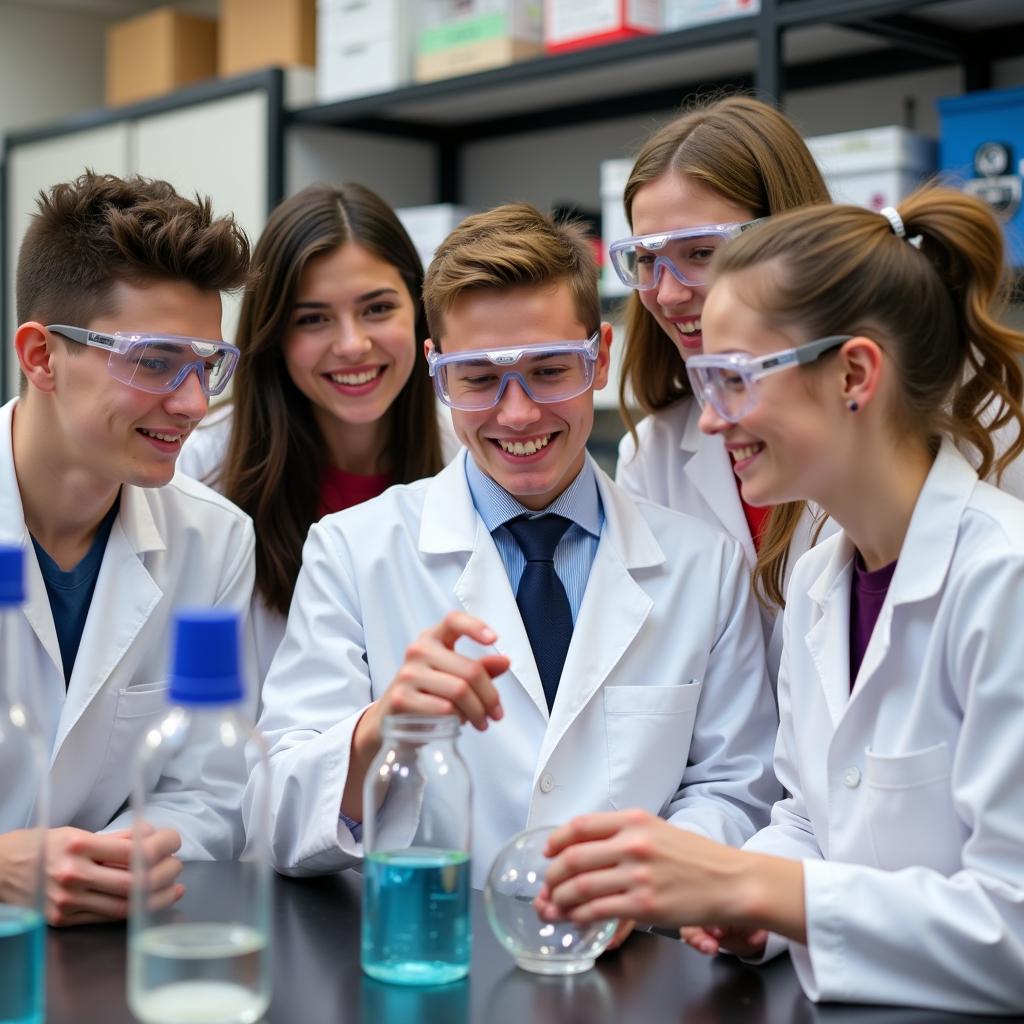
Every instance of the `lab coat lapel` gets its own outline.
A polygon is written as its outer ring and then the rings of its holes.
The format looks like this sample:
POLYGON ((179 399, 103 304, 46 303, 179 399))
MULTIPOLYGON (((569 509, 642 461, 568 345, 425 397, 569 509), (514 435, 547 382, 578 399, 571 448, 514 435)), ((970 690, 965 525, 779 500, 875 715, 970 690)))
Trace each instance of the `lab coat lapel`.
MULTIPOLYGON (((165 545, 154 520, 145 489, 124 485, 121 492, 121 505, 107 544, 68 689, 53 751, 54 761, 64 741, 91 702, 107 683, 164 595, 147 569, 142 555, 150 551, 164 550, 165 545)), ((166 672, 167 665, 157 665, 152 667, 154 679, 166 672)))
POLYGON ((748 565, 753 566, 756 560, 756 553, 740 500, 736 479, 732 470, 730 457, 724 447, 724 439, 719 435, 703 435, 699 429, 700 406, 693 401, 679 449, 685 458, 684 471, 689 481, 704 500, 726 532, 740 542, 748 565))
POLYGON ((474 507, 465 474, 466 453, 464 449, 428 486, 423 508, 419 544, 423 553, 468 552, 469 557, 454 587, 455 596, 467 612, 487 623, 498 636, 493 648, 510 659, 510 674, 514 676, 546 720, 548 710, 539 674, 518 606, 497 547, 474 507))
MULTIPOLYGON (((26 525, 14 464, 12 430, 14 411, 18 400, 14 399, 0 409, 0 540, 21 545, 25 548, 26 598, 22 613, 52 662, 63 692, 63 667, 54 622, 45 586, 26 525)), ((22 699, 31 702, 38 716, 41 710, 38 705, 46 700, 43 694, 22 694, 22 699)))
POLYGON ((810 600, 818 606, 819 616, 804 638, 807 648, 817 672, 834 728, 844 713, 850 697, 849 657, 850 591, 854 552, 852 544, 842 534, 834 541, 832 554, 824 570, 810 588, 808 594, 810 600))
POLYGON ((939 591, 946 577, 954 552, 961 519, 978 479, 975 471, 950 441, 944 441, 915 506, 889 590, 868 644, 850 701, 851 706, 885 674, 880 672, 890 647, 893 621, 899 606, 929 599, 939 591))
POLYGON ((664 564, 665 555, 646 522, 631 499, 595 465, 595 474, 604 511, 605 522, 569 647, 550 721, 537 763, 542 767, 576 718, 603 685, 633 642, 651 611, 654 602, 633 577, 631 570, 664 564))

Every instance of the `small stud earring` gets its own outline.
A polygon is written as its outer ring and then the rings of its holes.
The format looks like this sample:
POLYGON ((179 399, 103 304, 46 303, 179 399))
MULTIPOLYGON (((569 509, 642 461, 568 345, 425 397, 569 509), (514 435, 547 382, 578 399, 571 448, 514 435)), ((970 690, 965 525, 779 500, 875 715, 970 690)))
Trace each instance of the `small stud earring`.
POLYGON ((859 409, 859 404, 854 400, 850 400, 848 403, 848 410, 852 413, 856 413, 859 409))

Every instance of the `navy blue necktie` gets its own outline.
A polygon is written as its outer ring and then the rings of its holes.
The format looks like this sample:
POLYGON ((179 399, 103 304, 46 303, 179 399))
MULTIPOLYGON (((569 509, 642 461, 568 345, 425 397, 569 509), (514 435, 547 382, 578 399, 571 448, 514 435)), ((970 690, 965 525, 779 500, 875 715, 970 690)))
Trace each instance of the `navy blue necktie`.
POLYGON ((516 594, 516 599, 531 646, 542 683, 549 711, 552 707, 572 635, 573 623, 571 608, 563 585, 554 568, 554 552, 560 540, 571 524, 570 520, 558 515, 548 514, 536 518, 520 517, 505 524, 513 536, 526 558, 526 563, 516 594))

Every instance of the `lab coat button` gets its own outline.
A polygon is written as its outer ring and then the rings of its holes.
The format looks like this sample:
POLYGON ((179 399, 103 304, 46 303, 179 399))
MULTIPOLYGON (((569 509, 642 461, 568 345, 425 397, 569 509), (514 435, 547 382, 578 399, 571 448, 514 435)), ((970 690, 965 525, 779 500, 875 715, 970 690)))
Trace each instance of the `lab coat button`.
POLYGON ((542 793, 547 794, 553 790, 554 786, 554 780, 550 773, 544 773, 541 777, 539 783, 539 787, 542 793))
POLYGON ((861 779, 861 772, 856 766, 845 769, 843 776, 843 781, 845 786, 852 789, 857 787, 860 783, 861 779))

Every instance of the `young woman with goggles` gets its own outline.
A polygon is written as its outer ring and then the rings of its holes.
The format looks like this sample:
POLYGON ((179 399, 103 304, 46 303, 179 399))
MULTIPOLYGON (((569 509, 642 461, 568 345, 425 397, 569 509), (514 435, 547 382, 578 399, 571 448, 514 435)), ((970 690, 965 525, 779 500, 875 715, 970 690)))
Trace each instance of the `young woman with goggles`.
POLYGON ((1001 229, 984 203, 955 191, 921 190, 883 214, 847 205, 793 211, 736 241, 718 258, 704 313, 705 352, 687 363, 695 389, 706 399, 699 427, 743 455, 736 465, 746 500, 763 505, 803 499, 823 508, 842 529, 799 559, 788 591, 778 695, 781 720, 774 769, 788 796, 773 808, 772 823, 737 850, 677 830, 636 811, 579 818, 553 835, 542 915, 584 921, 621 916, 682 928, 684 938, 705 954, 725 950, 764 960, 787 948, 805 993, 813 1000, 908 1005, 972 1015, 1018 1013, 1024 1000, 1024 794, 1018 781, 1024 715, 1024 503, 978 478, 1002 473, 1024 450, 1024 334, 998 321, 1004 273, 1001 229))
POLYGON ((717 252, 766 218, 802 205, 829 201, 828 191, 811 155, 794 126, 775 109, 750 97, 734 96, 696 106, 656 132, 641 149, 625 188, 624 203, 634 237, 612 243, 609 256, 617 274, 633 291, 628 304, 619 407, 630 431, 620 445, 616 480, 633 493, 711 522, 739 540, 752 570, 769 647, 769 667, 774 679, 781 640, 776 625, 777 610, 782 607, 786 573, 815 536, 815 520, 800 502, 769 510, 742 501, 731 458, 719 438, 702 436, 697 425, 700 412, 685 374, 685 362, 702 351, 701 319, 711 261, 717 252), (647 417, 636 425, 631 410, 638 406, 647 417))

